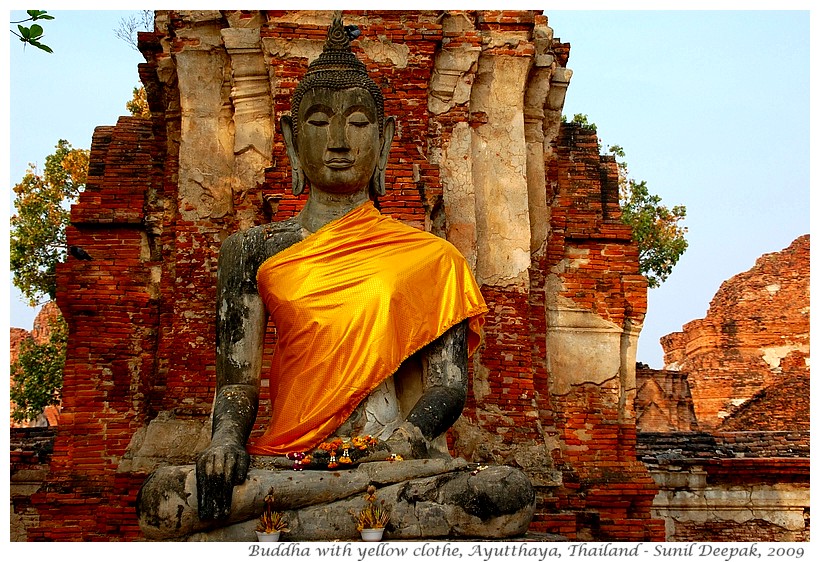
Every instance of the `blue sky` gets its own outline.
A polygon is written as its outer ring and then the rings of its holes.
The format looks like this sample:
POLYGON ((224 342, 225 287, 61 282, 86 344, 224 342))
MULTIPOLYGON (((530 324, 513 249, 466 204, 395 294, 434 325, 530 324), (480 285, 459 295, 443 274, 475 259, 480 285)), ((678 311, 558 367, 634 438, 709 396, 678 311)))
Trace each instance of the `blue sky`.
MULTIPOLYGON (((649 311, 639 343, 638 360, 660 369, 663 363, 658 338, 705 314, 710 301, 723 281, 750 268, 761 254, 781 250, 810 228, 809 195, 809 21, 809 11, 565 11, 544 9, 557 38, 572 44, 569 66, 574 72, 567 95, 564 114, 584 113, 597 125, 602 144, 623 146, 632 177, 643 181, 669 205, 686 205, 689 248, 666 283, 649 293, 649 311)), ((49 55, 10 40, 9 150, 4 152, 9 207, 13 198, 10 187, 21 179, 29 162, 41 164, 61 137, 78 147, 89 147, 94 126, 115 124, 138 81, 137 66, 143 57, 113 34, 124 12, 50 11, 57 19, 45 23, 47 43, 56 51, 49 55)), ((34 314, 10 287, 10 325, 30 328, 34 314)))
POLYGON ((585 113, 596 124, 603 145, 620 144, 625 150, 631 176, 643 181, 669 205, 686 205, 689 247, 664 285, 649 292, 649 309, 639 343, 638 359, 658 369, 663 364, 659 338, 706 314, 709 303, 723 281, 752 267, 760 255, 785 248, 798 236, 809 232, 809 134, 809 13, 805 11, 674 11, 566 12, 545 10, 556 36, 572 45, 568 66, 574 71, 565 102, 565 114, 585 113))

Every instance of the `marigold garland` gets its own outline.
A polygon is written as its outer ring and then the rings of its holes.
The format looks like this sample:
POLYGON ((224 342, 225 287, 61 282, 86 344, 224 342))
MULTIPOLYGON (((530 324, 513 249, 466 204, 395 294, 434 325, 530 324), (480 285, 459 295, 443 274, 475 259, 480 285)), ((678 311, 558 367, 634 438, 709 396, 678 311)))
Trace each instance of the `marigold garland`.
MULTIPOLYGON (((366 456, 369 452, 378 448, 383 448, 384 444, 378 439, 369 435, 363 435, 350 438, 336 437, 319 445, 312 453, 296 452, 288 453, 287 458, 293 461, 293 470, 302 470, 306 467, 335 469, 342 465, 350 466, 354 464, 360 459, 366 456)), ((402 460, 400 455, 391 455, 388 460, 402 460)))

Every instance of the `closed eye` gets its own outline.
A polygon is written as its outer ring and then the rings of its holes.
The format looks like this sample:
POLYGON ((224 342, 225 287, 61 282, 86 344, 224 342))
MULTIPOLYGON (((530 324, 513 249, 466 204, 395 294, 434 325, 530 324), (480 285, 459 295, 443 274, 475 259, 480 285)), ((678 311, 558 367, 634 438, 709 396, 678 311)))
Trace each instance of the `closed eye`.
POLYGON ((347 116, 347 123, 355 127, 360 128, 366 127, 374 122, 364 111, 354 108, 347 116))

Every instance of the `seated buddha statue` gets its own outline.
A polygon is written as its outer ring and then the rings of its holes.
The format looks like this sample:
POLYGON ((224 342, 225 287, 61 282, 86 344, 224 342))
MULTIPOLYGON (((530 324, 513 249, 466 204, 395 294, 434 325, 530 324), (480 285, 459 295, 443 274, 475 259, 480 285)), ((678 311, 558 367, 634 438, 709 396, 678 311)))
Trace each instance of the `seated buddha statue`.
POLYGON ((486 305, 464 257, 447 241, 381 214, 373 200, 385 192, 385 173, 396 120, 385 116, 382 93, 350 48, 351 33, 335 15, 322 54, 313 61, 292 95, 291 116, 281 117, 281 127, 291 166, 294 194, 309 189, 305 206, 295 217, 233 234, 221 245, 218 264, 216 334, 217 390, 213 408, 211 442, 192 466, 160 468, 147 479, 138 499, 139 522, 147 538, 159 539, 248 540, 265 495, 271 490, 291 519, 292 539, 348 539, 356 524, 348 513, 367 486, 376 485, 395 511, 387 536, 414 538, 459 534, 470 536, 508 536, 525 532, 534 506, 534 492, 524 474, 505 466, 481 471, 449 456, 442 436, 460 415, 467 395, 467 359, 479 344, 486 305), (272 415, 262 436, 249 440, 259 406, 264 335, 269 318, 276 326, 277 342, 268 378, 272 415), (445 513, 443 522, 418 514, 419 505, 430 504, 445 513))

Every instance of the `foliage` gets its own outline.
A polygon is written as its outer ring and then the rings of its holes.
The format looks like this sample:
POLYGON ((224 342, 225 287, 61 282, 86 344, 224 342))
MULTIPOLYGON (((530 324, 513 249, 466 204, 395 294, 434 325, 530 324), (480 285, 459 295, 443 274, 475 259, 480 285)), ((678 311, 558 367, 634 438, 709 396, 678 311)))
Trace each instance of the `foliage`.
POLYGON ((617 158, 625 158, 625 152, 619 145, 613 145, 608 149, 616 158, 619 171, 619 197, 622 213, 622 221, 632 227, 633 237, 638 246, 639 254, 640 271, 647 279, 649 288, 656 288, 667 279, 675 265, 688 246, 685 236, 688 229, 679 224, 686 216, 686 207, 682 205, 674 205, 671 209, 664 205, 660 196, 651 194, 645 181, 637 181, 629 177, 628 168, 626 162, 617 158))
POLYGON ((269 533, 278 532, 289 532, 288 525, 283 513, 274 509, 274 502, 273 489, 272 487, 264 499, 264 506, 263 511, 260 517, 257 529, 261 532, 269 533))
POLYGON ((384 528, 390 520, 390 511, 383 499, 378 503, 375 494, 376 488, 372 485, 367 488, 365 497, 366 505, 359 513, 357 519, 357 530, 384 528))
MULTIPOLYGON (((632 227, 633 239, 638 244, 640 273, 646 277, 649 288, 657 288, 665 281, 688 246, 685 236, 688 229, 678 223, 686 217, 686 206, 676 205, 670 209, 661 203, 661 197, 650 193, 646 182, 630 178, 627 163, 622 159, 626 156, 624 149, 618 145, 613 145, 607 150, 616 157, 619 176, 619 198, 622 214, 621 220, 632 227)), ((590 122, 586 114, 574 114, 572 122, 597 132, 596 124, 590 122)))
POLYGON ((67 140, 59 140, 55 153, 46 157, 43 174, 31 163, 21 182, 14 186, 16 212, 11 219, 10 248, 10 267, 13 273, 13 282, 33 306, 56 296, 56 264, 64 259, 66 251, 65 229, 70 219, 69 204, 75 201, 87 182, 89 151, 81 149, 74 149, 67 140))
MULTIPOLYGON (((590 129, 595 132, 597 132, 597 127, 594 123, 590 122, 586 114, 575 114, 572 119, 571 123, 580 125, 583 127, 590 129)), ((566 116, 562 115, 562 122, 567 123, 566 116)))
POLYGON ((24 43, 24 49, 27 43, 49 53, 54 52, 51 48, 41 42, 41 40, 44 36, 44 29, 40 24, 33 23, 29 26, 20 25, 29 21, 33 22, 41 20, 54 20, 53 16, 49 15, 43 10, 27 10, 28 18, 22 20, 9 22, 14 26, 16 23, 19 33, 10 28, 10 32, 14 35, 18 37, 20 41, 24 43))
MULTIPOLYGON (((138 32, 143 31, 148 31, 154 27, 154 12, 151 10, 141 10, 128 16, 120 19, 117 27, 114 31, 115 35, 136 50, 139 50, 138 41, 138 32)), ((126 103, 126 109, 134 116, 147 118, 150 117, 150 111, 148 107, 146 92, 144 86, 134 87, 132 94, 132 99, 126 103)))
POLYGON ((121 18, 117 27, 114 32, 117 37, 130 45, 133 49, 138 50, 138 32, 151 30, 154 25, 154 12, 151 10, 141 10, 126 17, 121 18))
POLYGON ((10 391, 10 398, 14 403, 11 415, 16 422, 36 419, 47 406, 59 404, 63 378, 63 368, 65 361, 68 331, 66 321, 59 315, 50 323, 51 329, 50 339, 43 343, 38 343, 32 338, 28 338, 21 343, 19 357, 11 367, 12 384, 10 391))
POLYGON ((144 86, 133 87, 132 99, 125 104, 126 109, 134 116, 138 117, 147 118, 151 116, 150 110, 148 104, 146 92, 144 86))

